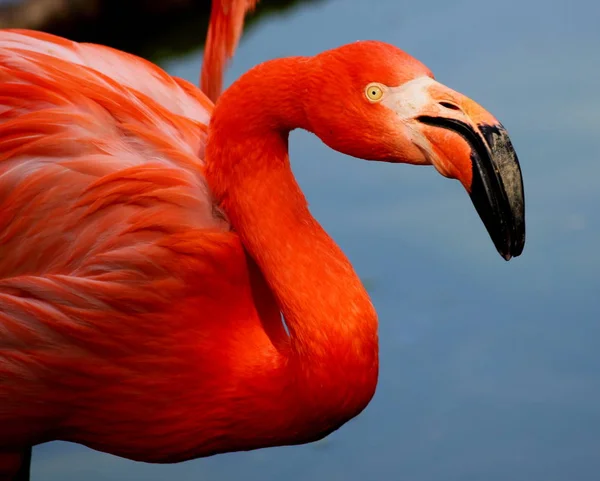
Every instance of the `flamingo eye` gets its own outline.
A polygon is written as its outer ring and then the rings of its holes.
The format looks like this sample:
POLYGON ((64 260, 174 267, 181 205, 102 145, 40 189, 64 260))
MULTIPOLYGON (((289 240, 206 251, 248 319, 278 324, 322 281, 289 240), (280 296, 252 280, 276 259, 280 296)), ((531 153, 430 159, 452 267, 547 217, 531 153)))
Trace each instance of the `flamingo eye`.
POLYGON ((372 102, 377 102, 381 100, 383 96, 384 92, 382 86, 376 83, 371 83, 366 87, 365 92, 367 99, 372 102))

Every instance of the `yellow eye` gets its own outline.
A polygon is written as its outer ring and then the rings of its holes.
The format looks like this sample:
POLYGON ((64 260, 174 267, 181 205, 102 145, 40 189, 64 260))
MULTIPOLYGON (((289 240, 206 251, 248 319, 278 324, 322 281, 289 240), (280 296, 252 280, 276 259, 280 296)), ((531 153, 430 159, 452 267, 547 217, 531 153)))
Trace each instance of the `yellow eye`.
POLYGON ((378 102, 383 96, 383 92, 384 94, 382 87, 378 84, 372 83, 367 86, 365 92, 367 99, 371 101, 372 102, 378 102))

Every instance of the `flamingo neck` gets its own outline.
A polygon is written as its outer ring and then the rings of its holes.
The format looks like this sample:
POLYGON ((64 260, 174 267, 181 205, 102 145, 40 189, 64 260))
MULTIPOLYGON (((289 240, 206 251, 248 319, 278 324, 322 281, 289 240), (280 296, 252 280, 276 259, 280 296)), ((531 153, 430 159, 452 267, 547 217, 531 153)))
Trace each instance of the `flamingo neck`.
POLYGON ((209 131, 206 176, 217 201, 225 211, 247 250, 257 264, 276 298, 289 330, 289 339, 283 358, 287 369, 291 369, 299 395, 304 395, 309 406, 330 404, 341 416, 349 418, 361 411, 372 397, 377 382, 378 360, 377 316, 365 290, 349 261, 310 213, 306 201, 291 171, 288 155, 288 132, 295 128, 311 129, 305 113, 301 86, 310 74, 310 62, 305 58, 289 58, 268 62, 250 71, 224 93, 215 108, 209 131))

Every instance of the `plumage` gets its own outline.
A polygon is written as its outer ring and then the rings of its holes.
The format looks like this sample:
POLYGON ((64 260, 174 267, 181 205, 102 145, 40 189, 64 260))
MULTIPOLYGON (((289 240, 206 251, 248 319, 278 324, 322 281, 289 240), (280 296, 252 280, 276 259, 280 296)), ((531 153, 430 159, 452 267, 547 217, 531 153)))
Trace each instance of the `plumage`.
MULTIPOLYGON (((104 47, 77 44, 41 33, 4 31, 0 35, 0 253, 0 330, 3 339, 0 348, 0 446, 44 439, 45 419, 63 415, 64 396, 77 397, 77 389, 83 389, 89 372, 77 373, 77 365, 93 369, 95 356, 109 351, 125 357, 131 349, 123 342, 143 317, 168 316, 169 310, 187 307, 176 303, 194 287, 201 288, 210 275, 223 278, 222 286, 214 282, 205 294, 219 298, 220 290, 236 284, 245 271, 234 262, 244 255, 224 216, 213 204, 202 173, 207 125, 213 105, 196 89, 182 80, 172 78, 146 61, 104 47), (59 373, 70 366, 73 375, 61 390, 59 373), (43 385, 54 387, 45 393, 40 408, 32 411, 43 385), (194 262, 193 255, 200 250, 208 255, 206 261, 194 262), (110 330, 97 332, 93 319, 110 330), (193 266, 195 282, 186 279, 193 266), (86 348, 72 351, 77 344, 86 348)), ((174 344, 160 329, 171 330, 166 324, 146 326, 151 346, 174 344)), ((98 375, 113 377, 118 369, 114 360, 96 366, 98 375)), ((186 349, 177 348, 183 358, 186 349)))
POLYGON ((211 14, 205 47, 203 65, 200 82, 201 88, 214 103, 222 91, 223 76, 227 63, 233 55, 236 49, 243 30, 244 19, 247 13, 253 11, 259 0, 213 0, 211 6, 211 14))

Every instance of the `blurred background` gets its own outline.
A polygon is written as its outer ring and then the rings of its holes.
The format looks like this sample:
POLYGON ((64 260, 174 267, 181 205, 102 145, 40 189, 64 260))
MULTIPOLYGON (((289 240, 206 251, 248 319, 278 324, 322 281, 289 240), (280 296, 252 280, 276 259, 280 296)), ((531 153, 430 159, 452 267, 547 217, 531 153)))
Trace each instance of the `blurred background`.
MULTIPOLYGON (((227 76, 227 85, 257 63, 279 56, 309 55, 359 39, 377 39, 397 45, 427 64, 440 81, 479 101, 505 124, 519 155, 525 180, 528 238, 523 256, 507 263, 499 257, 461 185, 438 176, 432 168, 367 163, 332 152, 307 132, 293 132, 290 145, 293 167, 314 214, 346 252, 367 285, 380 316, 381 374, 377 394, 365 412, 320 443, 231 454, 166 466, 135 463, 66 443, 51 443, 34 449, 33 481, 215 480, 224 481, 383 480, 432 481, 600 481, 600 196, 600 96, 597 89, 600 76, 600 3, 589 0, 506 0, 499 2, 428 0, 264 0, 248 22, 241 44, 227 76)), ((197 83, 209 11, 209 1, 175 0, 0 0, 0 26, 33 28, 61 34, 75 40, 107 44, 149 58, 171 73, 197 83)))

